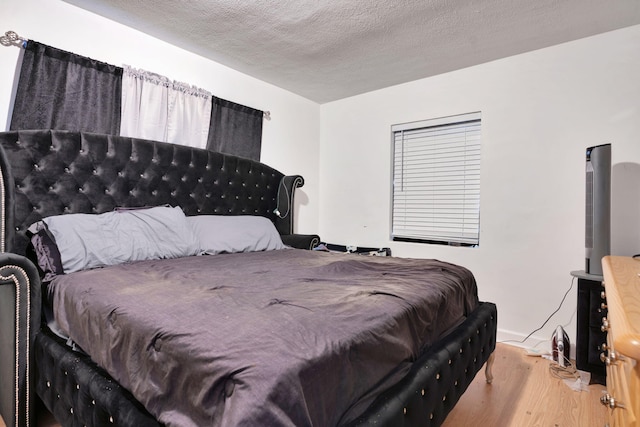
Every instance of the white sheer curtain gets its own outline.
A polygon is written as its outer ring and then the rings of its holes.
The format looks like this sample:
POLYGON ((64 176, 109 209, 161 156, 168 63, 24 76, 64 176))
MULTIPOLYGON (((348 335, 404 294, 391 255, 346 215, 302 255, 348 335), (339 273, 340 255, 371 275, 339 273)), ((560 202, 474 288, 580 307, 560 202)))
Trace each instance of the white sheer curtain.
POLYGON ((121 126, 120 135, 125 136, 156 140, 202 148, 206 148, 211 116, 212 102, 212 94, 204 90, 179 82, 171 81, 166 77, 125 65, 122 82, 122 103, 121 126))

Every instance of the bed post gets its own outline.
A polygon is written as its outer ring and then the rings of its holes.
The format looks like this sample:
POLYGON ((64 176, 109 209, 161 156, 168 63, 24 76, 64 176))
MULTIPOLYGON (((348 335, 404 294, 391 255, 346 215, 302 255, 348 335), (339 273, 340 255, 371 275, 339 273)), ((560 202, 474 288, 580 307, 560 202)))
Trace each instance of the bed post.
POLYGON ((275 224, 278 231, 281 235, 293 234, 294 222, 294 195, 296 188, 300 188, 304 186, 304 180, 302 176, 298 175, 289 175, 287 176, 283 176, 279 183, 276 195, 276 206, 274 213, 276 216, 275 224))
POLYGON ((488 359, 486 363, 485 372, 485 376, 486 382, 487 384, 491 384, 494 378, 493 373, 493 365, 495 358, 495 352, 492 352, 488 359))
POLYGON ((0 391, 0 413, 8 427, 27 427, 35 424, 33 405, 35 394, 33 386, 33 360, 31 348, 40 325, 40 280, 36 267, 24 256, 3 252, 0 256, 0 391))
MULTIPOLYGON (((35 265, 23 256, 7 252, 12 248, 11 244, 14 233, 14 208, 13 179, 4 150, 0 145, 0 391, 0 414, 8 427, 26 427, 34 425, 35 417, 32 403, 35 397, 33 386, 33 360, 31 348, 40 326, 40 310, 41 292, 39 274, 35 265)), ((17 138, 17 134, 7 133, 6 137, 17 138)))
POLYGON ((304 180, 302 176, 298 175, 291 175, 289 176, 283 176, 279 183, 276 198, 277 205, 273 213, 276 215, 275 222, 276 227, 281 236, 284 244, 301 249, 312 249, 320 243, 320 238, 316 235, 303 235, 294 233, 294 195, 296 188, 301 188, 304 184, 304 180))

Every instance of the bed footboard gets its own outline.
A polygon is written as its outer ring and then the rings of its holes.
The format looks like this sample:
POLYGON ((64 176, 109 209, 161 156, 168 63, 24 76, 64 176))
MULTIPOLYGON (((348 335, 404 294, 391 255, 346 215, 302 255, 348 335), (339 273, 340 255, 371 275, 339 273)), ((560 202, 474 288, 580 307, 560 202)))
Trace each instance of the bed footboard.
MULTIPOLYGON (((349 426, 383 426, 406 427, 410 426, 431 427, 440 426, 484 364, 488 362, 496 346, 497 312, 495 304, 484 302, 467 318, 463 324, 442 340, 435 344, 433 350, 426 353, 416 362, 408 375, 399 383, 378 397, 363 416, 349 426)), ((487 381, 491 379, 491 370, 488 364, 487 381)))
POLYGON ((56 337, 43 330, 36 338, 35 350, 37 376, 36 389, 38 395, 60 424, 64 426, 108 426, 131 427, 156 427, 161 425, 124 389, 99 367, 87 356, 72 351, 56 337))
POLYGON ((25 257, 9 253, 0 253, 0 343, 11 343, 15 345, 0 345, 0 414, 8 427, 25 427, 34 424, 32 406, 35 395, 32 389, 32 380, 33 358, 31 349, 40 325, 40 304, 41 294, 39 274, 35 266, 25 257))
MULTIPOLYGON (((497 313, 496 306, 491 303, 481 303, 462 325, 434 346, 433 350, 422 356, 404 380, 377 398, 365 414, 349 426, 419 426, 435 427, 441 425, 460 397, 482 367, 492 356, 496 342, 497 313)), ((62 425, 86 426, 114 425, 129 427, 160 425, 134 398, 91 361, 89 357, 73 352, 45 329, 38 334, 34 347, 37 373, 36 391, 47 407, 62 425)))

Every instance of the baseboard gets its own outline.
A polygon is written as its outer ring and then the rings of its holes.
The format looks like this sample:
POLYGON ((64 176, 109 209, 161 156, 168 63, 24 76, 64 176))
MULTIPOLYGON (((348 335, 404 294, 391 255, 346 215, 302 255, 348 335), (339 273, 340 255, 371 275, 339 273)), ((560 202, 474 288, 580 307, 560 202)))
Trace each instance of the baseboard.
MULTIPOLYGON (((497 342, 513 346, 524 348, 533 348, 549 352, 551 351, 551 337, 545 337, 537 335, 533 335, 523 342, 527 335, 511 331, 498 328, 497 331, 497 342)), ((575 360, 575 343, 571 341, 570 357, 575 360)))

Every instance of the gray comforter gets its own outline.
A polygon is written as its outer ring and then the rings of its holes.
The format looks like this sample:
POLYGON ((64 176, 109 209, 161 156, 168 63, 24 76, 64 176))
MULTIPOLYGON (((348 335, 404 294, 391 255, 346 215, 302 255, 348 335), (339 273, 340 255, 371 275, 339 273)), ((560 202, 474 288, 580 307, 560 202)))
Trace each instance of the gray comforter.
POLYGON ((376 395, 404 376, 419 353, 456 324, 477 305, 477 291, 473 275, 462 267, 433 260, 419 260, 337 254, 298 250, 277 251, 191 257, 169 260, 141 262, 78 272, 57 277, 48 285, 55 317, 60 327, 102 367, 135 396, 158 420, 169 426, 333 426, 348 422, 364 411, 376 395))

